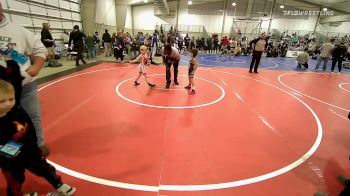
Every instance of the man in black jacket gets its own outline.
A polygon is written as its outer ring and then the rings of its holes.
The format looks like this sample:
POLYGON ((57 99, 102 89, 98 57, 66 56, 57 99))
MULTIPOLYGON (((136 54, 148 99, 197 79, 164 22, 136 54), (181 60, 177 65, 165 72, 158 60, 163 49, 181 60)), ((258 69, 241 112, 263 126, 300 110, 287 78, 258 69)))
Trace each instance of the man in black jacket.
POLYGON ((340 74, 342 66, 342 61, 343 61, 345 57, 345 53, 347 52, 347 48, 346 47, 344 44, 344 42, 341 42, 340 44, 336 46, 334 50, 332 52, 333 59, 332 62, 331 72, 333 73, 335 68, 336 63, 338 62, 338 68, 340 74))
POLYGON ((105 33, 103 35, 102 39, 105 52, 106 56, 106 57, 111 56, 112 49, 111 42, 112 44, 112 39, 110 34, 109 34, 107 29, 105 29, 105 33))
POLYGON ((76 66, 79 66, 79 60, 81 59, 84 65, 85 63, 86 65, 85 59, 84 61, 83 56, 82 54, 84 50, 83 36, 84 37, 86 37, 86 35, 79 30, 79 26, 77 25, 75 25, 73 29, 75 29, 71 32, 69 42, 69 48, 71 45, 72 40, 73 42, 74 47, 73 50, 77 52, 76 62, 76 66))
POLYGON ((118 36, 112 41, 116 42, 112 45, 116 45, 114 49, 118 49, 116 51, 116 62, 118 62, 124 63, 123 56, 124 56, 123 53, 125 47, 125 43, 123 37, 122 32, 118 32, 118 36), (119 61, 119 57, 122 60, 120 61, 119 61))
POLYGON ((257 71, 260 61, 262 54, 266 48, 268 44, 267 40, 266 39, 266 33, 262 33, 259 38, 257 38, 253 40, 249 43, 251 48, 252 48, 252 44, 254 44, 253 51, 253 55, 252 60, 250 66, 249 73, 253 73, 252 72, 254 66, 254 73, 258 73, 258 71, 257 71), (255 62, 255 66, 254 64, 255 62))
POLYGON ((41 32, 41 40, 44 45, 48 51, 48 60, 54 60, 55 58, 55 54, 53 46, 54 46, 54 40, 49 30, 50 28, 50 27, 49 23, 43 23, 43 28, 41 32))

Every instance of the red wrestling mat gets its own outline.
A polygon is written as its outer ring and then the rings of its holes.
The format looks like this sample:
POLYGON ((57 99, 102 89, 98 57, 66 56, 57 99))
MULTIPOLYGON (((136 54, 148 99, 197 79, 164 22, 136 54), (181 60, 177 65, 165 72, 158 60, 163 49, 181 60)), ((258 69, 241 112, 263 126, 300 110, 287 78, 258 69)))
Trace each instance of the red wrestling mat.
MULTIPOLYGON (((322 74, 300 73, 282 75, 288 72, 262 70, 258 75, 248 74, 246 69, 214 68, 199 69, 196 74, 197 95, 189 95, 183 87, 188 84, 185 67, 179 68, 179 86, 172 85, 169 91, 165 89, 165 67, 152 66, 148 68, 149 80, 157 84, 156 88, 150 90, 141 77, 139 86, 132 86, 138 71, 137 65, 104 63, 41 86, 40 94, 46 142, 52 151, 49 160, 56 164, 66 183, 77 187, 77 195, 209 195, 248 195, 311 195, 318 190, 336 193, 342 188, 335 180, 336 174, 346 174, 349 135, 347 128, 350 124, 345 118, 350 107, 348 102, 350 95, 345 89, 349 89, 349 76, 345 75, 326 76, 322 74), (300 94, 302 93, 324 100, 343 109, 334 107, 300 94), (301 93, 292 93, 291 87, 301 93)), ((52 190, 50 186, 40 178, 28 175, 25 191, 37 191, 43 194, 52 190)), ((4 194, 5 183, 1 176, 0 183, 4 194)))

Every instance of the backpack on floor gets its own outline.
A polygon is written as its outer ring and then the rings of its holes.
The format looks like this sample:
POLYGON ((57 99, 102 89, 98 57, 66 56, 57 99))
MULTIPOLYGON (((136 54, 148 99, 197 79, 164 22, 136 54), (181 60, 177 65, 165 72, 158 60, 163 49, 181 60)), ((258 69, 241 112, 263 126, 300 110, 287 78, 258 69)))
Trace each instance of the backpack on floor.
POLYGON ((61 63, 57 61, 50 61, 47 66, 48 67, 58 67, 63 66, 62 63, 61 63))
POLYGON ((350 62, 345 62, 341 64, 343 65, 342 66, 345 68, 346 68, 350 69, 350 62))

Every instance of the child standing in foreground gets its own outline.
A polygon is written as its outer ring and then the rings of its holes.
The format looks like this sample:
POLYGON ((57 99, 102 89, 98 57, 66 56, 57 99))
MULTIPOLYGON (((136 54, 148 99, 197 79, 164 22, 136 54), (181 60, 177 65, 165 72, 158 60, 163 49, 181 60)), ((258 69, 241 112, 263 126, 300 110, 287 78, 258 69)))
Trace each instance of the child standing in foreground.
POLYGON ((189 78, 189 84, 185 87, 184 88, 188 90, 189 90, 189 94, 192 95, 196 93, 195 90, 194 75, 196 70, 198 66, 197 60, 196 57, 198 53, 198 50, 196 49, 192 49, 190 53, 191 59, 189 63, 190 63, 189 68, 188 74, 189 78))
POLYGON ((37 196, 37 193, 23 194, 22 190, 22 186, 25 180, 25 170, 29 170, 36 175, 45 178, 57 191, 56 193, 62 196, 70 196, 74 194, 76 190, 75 188, 63 183, 60 176, 57 175, 54 167, 47 162, 40 149, 37 144, 36 132, 31 120, 27 114, 18 103, 16 103, 14 87, 10 83, 0 79, 0 147, 1 151, 0 156, 0 167, 7 182, 7 196, 37 196), (13 147, 13 145, 17 146, 20 150, 13 147), (12 144, 12 147, 8 147, 5 146, 12 144), (10 152, 18 151, 14 153, 10 152))
POLYGON ((148 78, 146 72, 146 65, 149 65, 147 53, 147 47, 144 45, 143 44, 140 48, 140 50, 141 54, 134 60, 130 62, 133 63, 140 61, 140 65, 139 74, 134 82, 134 85, 140 85, 140 83, 138 83, 138 79, 143 75, 145 79, 145 81, 149 86, 151 88, 155 87, 155 84, 150 83, 148 80, 148 78))

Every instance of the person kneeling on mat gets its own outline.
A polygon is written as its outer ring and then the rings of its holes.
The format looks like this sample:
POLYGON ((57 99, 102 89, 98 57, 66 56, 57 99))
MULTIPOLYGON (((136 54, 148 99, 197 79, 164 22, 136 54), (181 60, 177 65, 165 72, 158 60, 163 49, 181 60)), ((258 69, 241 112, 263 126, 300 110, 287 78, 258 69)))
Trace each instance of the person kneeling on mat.
POLYGON ((302 68, 302 65, 306 70, 308 67, 308 58, 309 60, 308 48, 305 48, 303 53, 299 54, 297 58, 298 63, 297 68, 302 68))

